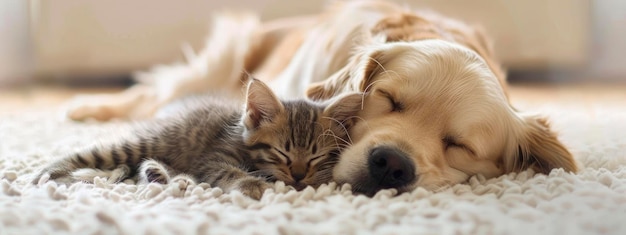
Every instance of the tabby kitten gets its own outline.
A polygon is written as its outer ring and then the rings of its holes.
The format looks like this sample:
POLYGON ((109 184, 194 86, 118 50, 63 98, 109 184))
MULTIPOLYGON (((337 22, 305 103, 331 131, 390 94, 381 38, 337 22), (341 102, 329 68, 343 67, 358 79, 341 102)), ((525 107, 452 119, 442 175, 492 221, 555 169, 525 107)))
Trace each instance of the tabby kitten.
POLYGON ((132 135, 116 144, 102 146, 71 154, 50 164, 38 174, 33 183, 53 179, 68 178, 73 181, 78 179, 71 174, 81 168, 97 169, 118 172, 115 182, 130 177, 138 171, 140 180, 151 182, 166 183, 180 181, 189 184, 205 182, 228 191, 237 190, 255 199, 259 199, 271 181, 279 180, 298 189, 304 188, 308 185, 315 186, 331 181, 332 168, 342 147, 348 144, 347 128, 351 125, 355 114, 361 107, 361 93, 351 93, 324 104, 318 104, 303 100, 280 101, 271 90, 261 81, 253 79, 248 86, 244 111, 238 110, 239 105, 213 97, 194 97, 186 99, 173 106, 180 110, 173 115, 163 117, 137 125, 132 135), (171 180, 170 175, 179 175, 171 180))

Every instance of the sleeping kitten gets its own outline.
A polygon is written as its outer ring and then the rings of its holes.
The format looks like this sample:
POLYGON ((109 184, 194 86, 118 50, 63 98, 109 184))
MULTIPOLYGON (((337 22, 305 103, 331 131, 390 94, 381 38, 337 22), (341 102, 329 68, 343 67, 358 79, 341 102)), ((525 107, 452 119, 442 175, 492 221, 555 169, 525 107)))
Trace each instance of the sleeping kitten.
POLYGON ((140 180, 150 182, 167 183, 178 181, 187 184, 205 182, 228 191, 237 190, 255 199, 259 199, 271 181, 279 180, 298 189, 302 189, 308 185, 315 186, 331 181, 332 168, 342 147, 348 145, 347 127, 351 125, 354 117, 361 107, 361 94, 353 93, 340 97, 326 104, 317 104, 304 100, 280 101, 270 89, 260 81, 253 79, 248 86, 245 108, 242 113, 236 104, 213 97, 191 97, 171 106, 179 110, 165 109, 171 114, 136 126, 132 136, 116 144, 102 146, 71 154, 50 164, 41 171, 32 183, 36 184, 41 180, 67 178, 74 180, 72 173, 81 168, 97 169, 118 172, 115 182, 123 180, 138 171, 140 180), (171 180, 170 175, 179 175, 171 180))

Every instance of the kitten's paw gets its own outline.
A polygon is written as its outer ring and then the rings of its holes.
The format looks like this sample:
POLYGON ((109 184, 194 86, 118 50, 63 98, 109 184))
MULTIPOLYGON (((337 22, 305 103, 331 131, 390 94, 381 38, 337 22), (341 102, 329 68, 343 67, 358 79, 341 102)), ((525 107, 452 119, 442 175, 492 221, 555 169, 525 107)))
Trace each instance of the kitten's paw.
POLYGON ((45 183, 50 180, 50 174, 47 172, 43 171, 39 173, 32 179, 31 184, 38 185, 44 184, 45 183))
POLYGON ((111 175, 108 180, 109 183, 118 183, 129 177, 131 173, 131 170, 129 166, 125 165, 120 165, 112 171, 111 175))
POLYGON ((74 180, 92 183, 94 183, 94 178, 99 177, 107 179, 106 182, 110 184, 118 183, 125 179, 129 177, 131 169, 126 165, 122 165, 112 170, 104 170, 88 168, 80 169, 73 171, 71 175, 74 180))
POLYGON ((56 169, 51 170, 47 169, 45 169, 41 171, 32 179, 31 183, 36 185, 40 185, 45 183, 49 181, 59 181, 63 182, 68 183, 72 182, 70 172, 64 171, 66 170, 56 169))
POLYGON ((167 184, 171 181, 166 169, 158 162, 154 160, 147 160, 142 162, 139 168, 140 180, 142 182, 149 183, 153 182, 163 184, 167 184))
POLYGON ((171 184, 178 187, 182 192, 186 191, 186 189, 192 186, 195 186, 196 184, 195 180, 190 176, 189 175, 181 174, 180 174, 171 179, 171 184))
POLYGON ((271 184, 263 180, 255 178, 251 178, 253 179, 245 179, 239 182, 237 189, 239 191, 243 193, 243 194, 256 200, 260 200, 266 190, 272 187, 271 184))

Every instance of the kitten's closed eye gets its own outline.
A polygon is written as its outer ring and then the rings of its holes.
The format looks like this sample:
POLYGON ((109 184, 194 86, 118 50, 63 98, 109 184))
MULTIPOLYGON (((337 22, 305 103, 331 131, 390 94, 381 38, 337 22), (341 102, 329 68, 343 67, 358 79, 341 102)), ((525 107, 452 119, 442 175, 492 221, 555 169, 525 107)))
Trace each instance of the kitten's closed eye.
POLYGON ((307 170, 312 166, 316 165, 318 163, 322 160, 323 160, 323 157, 327 156, 325 155, 320 155, 315 157, 314 157, 308 160, 307 163, 307 170))
POLYGON ((280 154, 283 158, 282 160, 289 166, 292 164, 292 161, 286 153, 276 148, 273 149, 280 154))

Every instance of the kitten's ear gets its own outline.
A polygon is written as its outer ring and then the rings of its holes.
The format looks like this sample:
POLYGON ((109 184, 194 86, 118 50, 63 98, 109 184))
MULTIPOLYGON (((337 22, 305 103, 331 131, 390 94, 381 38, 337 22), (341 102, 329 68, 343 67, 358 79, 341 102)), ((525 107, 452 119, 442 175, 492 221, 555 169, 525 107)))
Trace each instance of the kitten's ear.
POLYGON ((363 97, 363 93, 358 92, 346 93, 348 94, 341 95, 329 101, 330 104, 324 109, 324 116, 331 117, 345 126, 351 126, 355 120, 355 118, 360 110, 362 109, 363 97))
POLYGON ((257 79, 251 79, 251 80, 248 86, 246 97, 246 103, 244 121, 244 125, 249 129, 256 129, 264 122, 272 120, 276 115, 284 110, 284 108, 281 102, 269 87, 261 81, 257 79))
POLYGON ((509 156, 515 156, 511 159, 505 160, 505 166, 507 172, 524 170, 528 168, 532 168, 537 172, 547 174, 553 169, 558 168, 562 168, 568 172, 577 172, 577 165, 572 155, 557 138, 555 134, 549 130, 549 126, 546 119, 533 116, 524 116, 521 136, 518 137, 518 143, 514 145, 509 156))

